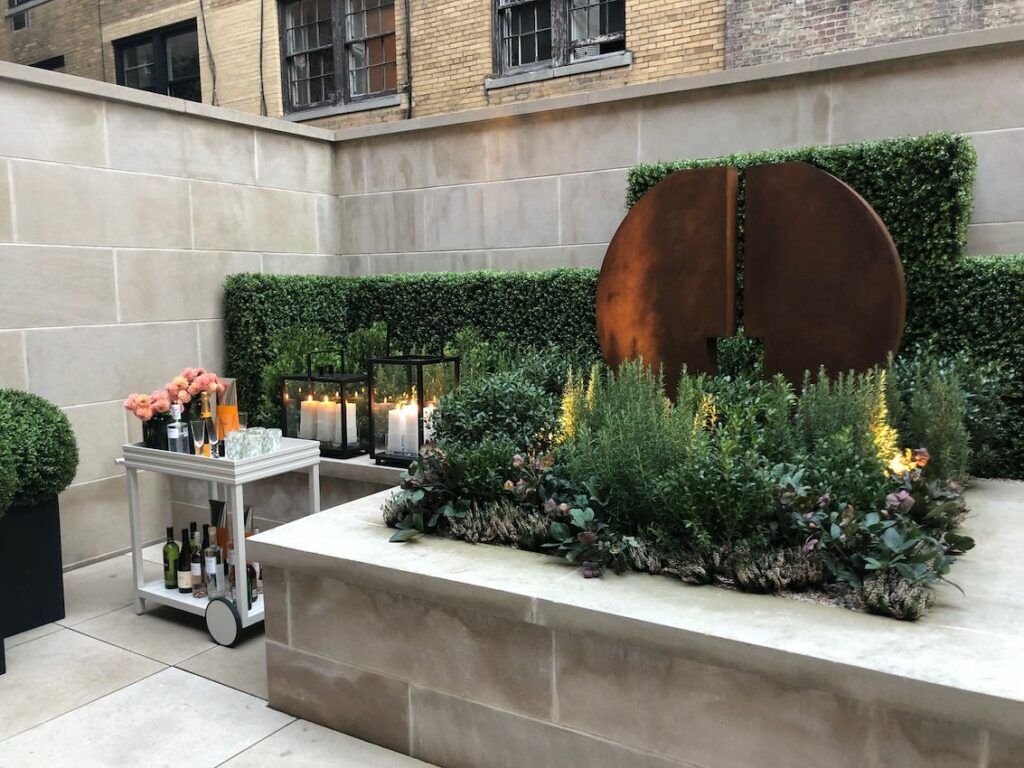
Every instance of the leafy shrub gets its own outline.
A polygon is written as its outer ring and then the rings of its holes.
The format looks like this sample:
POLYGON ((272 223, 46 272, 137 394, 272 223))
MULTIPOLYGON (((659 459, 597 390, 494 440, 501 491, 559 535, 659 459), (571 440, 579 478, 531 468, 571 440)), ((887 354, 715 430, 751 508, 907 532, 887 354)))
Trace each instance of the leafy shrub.
POLYGON ((0 391, 0 439, 11 454, 0 462, 6 469, 0 477, 0 488, 7 506, 33 506, 59 493, 71 483, 77 470, 79 454, 76 440, 68 419, 62 411, 44 399, 30 393, 9 389, 0 391), (17 478, 11 493, 11 465, 17 478))
MULTIPOLYGON (((337 344, 325 331, 313 326, 294 326, 277 333, 270 340, 267 347, 267 357, 269 361, 260 371, 260 385, 254 408, 251 413, 251 426, 278 427, 281 420, 281 393, 284 377, 303 374, 306 370, 307 354, 316 350, 329 350, 337 348, 337 344)), ((341 365, 337 354, 317 356, 314 364, 341 365)))
POLYGON ((538 386, 528 381, 517 371, 490 374, 461 384, 456 391, 442 396, 434 413, 433 421, 439 445, 449 448, 453 445, 466 447, 478 444, 487 439, 503 438, 511 443, 514 449, 506 454, 506 458, 517 450, 527 450, 536 445, 547 445, 556 428, 554 399, 538 386))
POLYGON ((892 363, 892 383, 889 394, 890 409, 898 429, 911 443, 928 446, 935 462, 933 468, 939 476, 962 477, 967 473, 963 463, 969 460, 970 473, 979 476, 999 476, 1013 473, 1010 467, 1012 456, 1007 455, 1006 446, 1012 443, 1016 425, 1012 405, 1012 382, 1015 375, 1007 363, 999 362, 977 362, 968 352, 949 355, 936 354, 931 347, 921 345, 892 363), (934 408, 952 409, 956 412, 944 416, 939 423, 932 424, 927 413, 934 408), (967 445, 957 422, 962 421, 967 434, 967 445))

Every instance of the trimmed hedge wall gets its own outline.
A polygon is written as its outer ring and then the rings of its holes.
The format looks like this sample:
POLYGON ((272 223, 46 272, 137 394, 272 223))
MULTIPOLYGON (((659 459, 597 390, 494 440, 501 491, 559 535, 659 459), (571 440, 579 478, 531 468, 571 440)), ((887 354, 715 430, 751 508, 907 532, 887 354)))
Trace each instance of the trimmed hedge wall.
POLYGON ((451 340, 459 329, 472 325, 488 338, 502 332, 527 344, 553 343, 565 347, 584 346, 598 348, 594 309, 598 271, 591 269, 562 269, 538 272, 480 272, 385 275, 360 278, 239 274, 226 279, 225 298, 227 372, 239 380, 240 409, 254 410, 262 367, 267 363, 267 344, 277 333, 295 325, 319 326, 341 340, 350 332, 382 319, 392 327, 394 352, 438 346, 442 332, 451 340))
MULTIPOLYGON (((740 168, 740 206, 739 257, 742 267, 743 168, 757 164, 802 160, 827 170, 853 187, 875 208, 889 229, 902 258, 907 277, 908 313, 904 347, 931 340, 945 353, 968 349, 976 360, 1002 359, 1024 368, 1024 257, 962 258, 970 216, 976 154, 966 136, 933 134, 832 147, 813 147, 635 166, 629 173, 627 204, 632 205, 643 193, 673 170, 727 164, 740 168)), ((486 337, 501 331, 526 343, 551 343, 597 348, 594 308, 597 271, 588 268, 527 273, 480 272, 376 276, 360 278, 252 275, 233 275, 226 282, 227 371, 238 378, 242 408, 252 409, 269 340, 276 333, 298 323, 317 326, 340 338, 377 320, 389 321, 400 347, 436 345, 439 328, 450 336, 461 327, 474 326, 486 337)), ((1009 475, 1024 476, 1024 434, 1006 449, 1009 475)), ((1017 370, 1013 383, 1015 416, 1024 424, 1024 370, 1017 370)))

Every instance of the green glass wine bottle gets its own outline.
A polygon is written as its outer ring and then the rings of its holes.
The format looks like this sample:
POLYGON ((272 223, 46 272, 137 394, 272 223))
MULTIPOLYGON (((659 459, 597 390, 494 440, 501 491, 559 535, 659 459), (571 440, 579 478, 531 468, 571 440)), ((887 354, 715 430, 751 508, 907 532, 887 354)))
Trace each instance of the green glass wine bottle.
POLYGON ((176 589, 178 585, 177 582, 177 564, 180 552, 179 548, 174 537, 174 532, 172 527, 167 527, 167 540, 163 548, 163 560, 165 589, 176 589))

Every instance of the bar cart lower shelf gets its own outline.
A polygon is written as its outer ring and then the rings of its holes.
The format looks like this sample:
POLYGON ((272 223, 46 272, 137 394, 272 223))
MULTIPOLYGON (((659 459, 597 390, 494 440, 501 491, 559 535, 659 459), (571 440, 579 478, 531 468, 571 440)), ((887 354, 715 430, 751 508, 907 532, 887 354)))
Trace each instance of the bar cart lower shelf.
MULTIPOLYGON (((247 459, 235 460, 180 454, 146 447, 140 444, 123 445, 123 458, 118 460, 126 468, 135 592, 134 601, 136 614, 142 614, 147 600, 204 617, 211 636, 220 645, 233 646, 241 630, 264 620, 264 602, 260 594, 249 608, 244 578, 237 581, 233 595, 221 598, 201 598, 165 588, 163 578, 146 582, 143 569, 142 538, 137 473, 143 470, 207 482, 210 498, 224 498, 227 503, 227 513, 233 531, 244 531, 243 512, 244 508, 243 489, 245 484, 295 471, 308 473, 309 514, 320 511, 319 478, 320 447, 317 441, 283 438, 280 450, 247 459)), ((236 562, 246 564, 245 536, 236 536, 235 547, 236 562)))

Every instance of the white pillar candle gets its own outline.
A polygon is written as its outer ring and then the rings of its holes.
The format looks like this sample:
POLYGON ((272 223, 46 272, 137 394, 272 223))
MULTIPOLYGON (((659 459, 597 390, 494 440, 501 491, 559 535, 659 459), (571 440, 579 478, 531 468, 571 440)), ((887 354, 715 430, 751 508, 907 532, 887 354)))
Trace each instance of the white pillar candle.
POLYGON ((414 403, 410 403, 404 407, 406 436, 404 446, 405 453, 418 454, 419 448, 418 421, 418 406, 414 403))
POLYGON ((402 453, 402 444, 405 434, 405 424, 404 407, 399 405, 388 411, 388 426, 386 448, 388 453, 402 453))
POLYGON ((329 398, 325 396, 318 406, 317 429, 317 439, 323 442, 333 442, 335 438, 337 430, 337 424, 340 419, 340 404, 331 402, 329 398))
POLYGON ((340 404, 336 433, 335 442, 344 445, 351 445, 358 442, 356 407, 355 403, 345 403, 345 427, 348 435, 342 436, 342 423, 340 415, 340 404))
POLYGON ((316 439, 318 420, 318 402, 313 400, 312 395, 307 399, 300 402, 300 423, 298 436, 302 439, 316 439))

